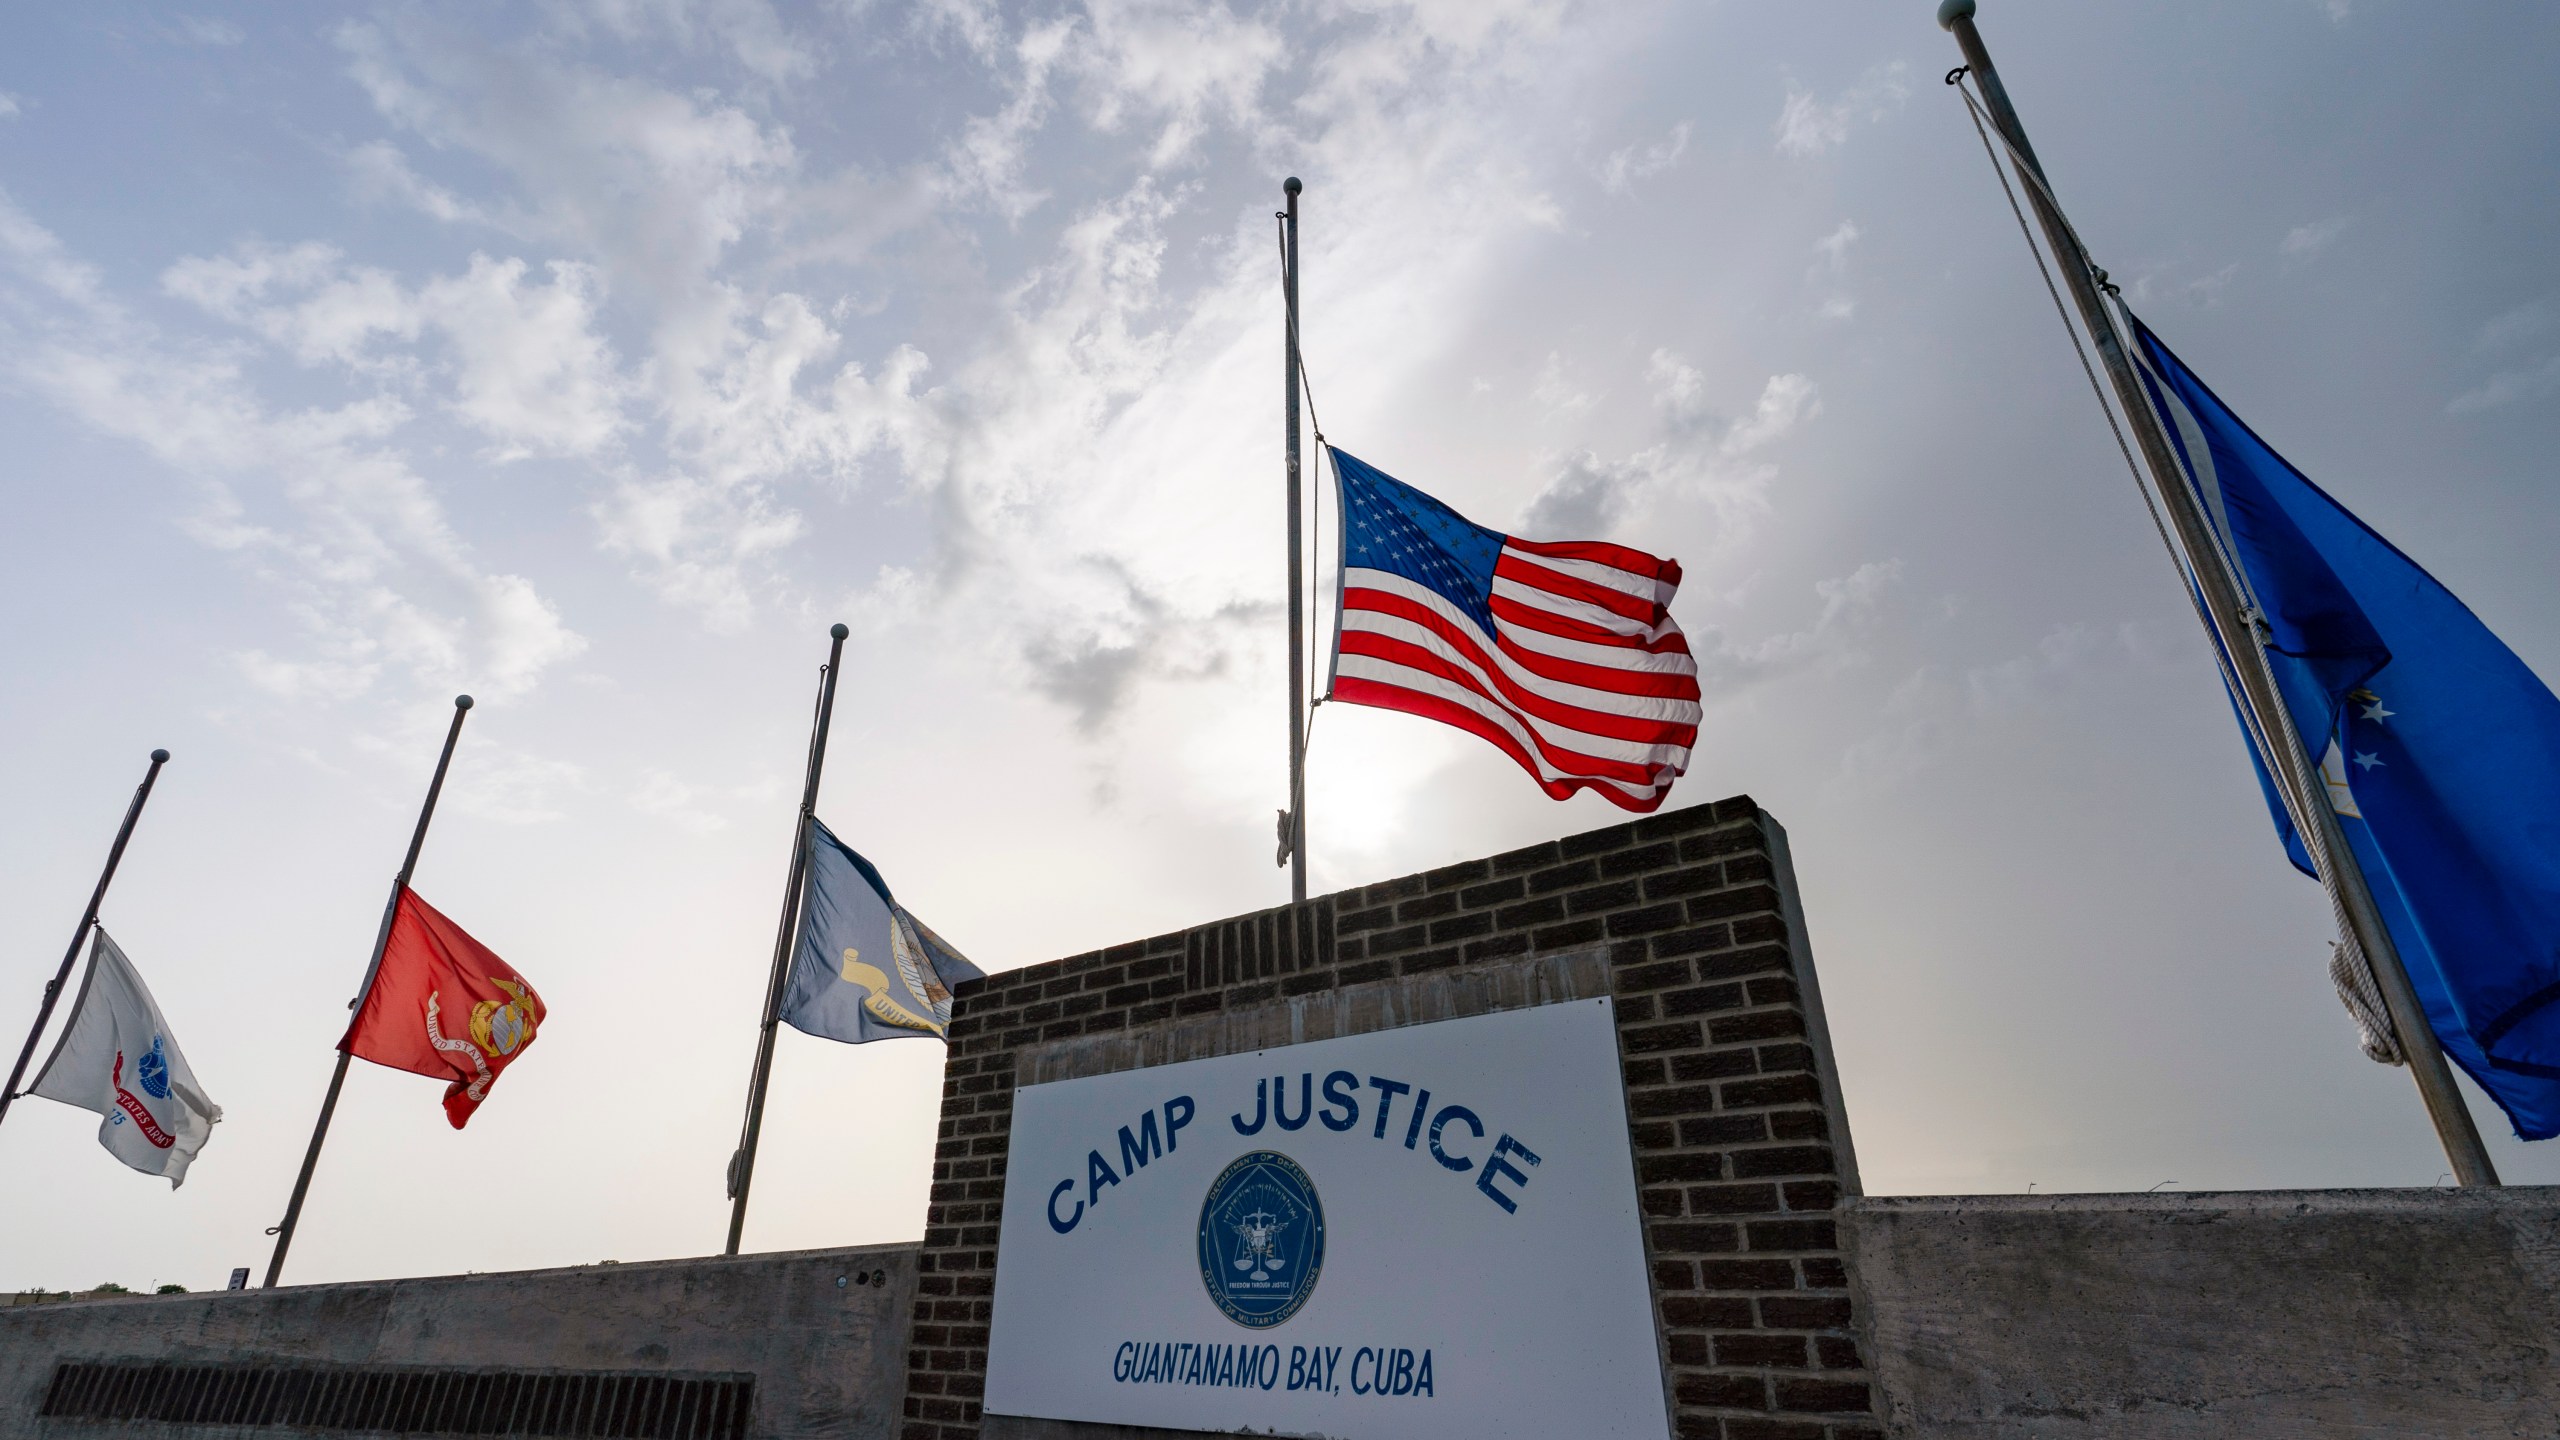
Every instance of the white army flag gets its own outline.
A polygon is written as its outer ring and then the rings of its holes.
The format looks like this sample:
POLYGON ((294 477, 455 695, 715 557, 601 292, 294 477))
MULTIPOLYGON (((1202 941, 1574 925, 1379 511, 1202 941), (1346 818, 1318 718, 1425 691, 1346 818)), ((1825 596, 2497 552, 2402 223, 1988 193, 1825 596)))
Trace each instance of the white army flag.
POLYGON ((28 1093, 103 1114, 99 1142, 124 1163, 147 1174, 166 1176, 176 1188, 222 1111, 205 1097, 150 994, 128 959, 100 926, 72 1015, 53 1053, 28 1093))

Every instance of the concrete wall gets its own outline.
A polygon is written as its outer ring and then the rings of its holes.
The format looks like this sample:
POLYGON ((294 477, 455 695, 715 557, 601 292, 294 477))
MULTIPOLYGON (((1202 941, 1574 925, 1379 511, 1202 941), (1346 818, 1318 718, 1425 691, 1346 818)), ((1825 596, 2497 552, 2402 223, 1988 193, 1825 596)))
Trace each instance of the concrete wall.
POLYGON ((2336 1191, 1858 1199, 1841 1216, 1869 1359, 1885 1393, 1891 1435, 1972 1440, 2199 1440, 2203 1437, 2552 1437, 2560 1427, 2560 1190, 2538 1187, 2488 1191, 2336 1191))
POLYGON ((1855 1173, 1781 830, 1746 797, 1677 810, 1479 860, 991 977, 958 993, 921 1270, 903 1440, 1149 1440, 1176 1434, 988 1415, 980 1407, 1015 1086, 1591 995, 1613 993, 1666 1388, 1681 1440, 1876 1440, 1871 1392, 1855 1341, 1832 1209, 1855 1173))
MULTIPOLYGON (((63 1360, 300 1361, 332 1364, 757 1375, 753 1436, 870 1439, 892 1435, 903 1386, 917 1247, 901 1245, 522 1272, 61 1303, 0 1311, 0 1436, 99 1434, 96 1424, 41 1422, 35 1417, 56 1363, 63 1360), (855 1271, 886 1274, 879 1285, 849 1283, 855 1271)), ((152 1424, 149 1433, 175 1440, 200 1434, 259 1433, 152 1424)))

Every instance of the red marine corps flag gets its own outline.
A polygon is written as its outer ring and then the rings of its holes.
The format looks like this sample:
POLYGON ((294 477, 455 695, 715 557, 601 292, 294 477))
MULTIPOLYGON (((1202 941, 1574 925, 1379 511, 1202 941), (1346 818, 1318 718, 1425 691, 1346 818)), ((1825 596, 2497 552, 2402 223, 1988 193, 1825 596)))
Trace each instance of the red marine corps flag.
POLYGON ((518 972, 405 887, 377 972, 340 1047, 353 1056, 388 1067, 452 1081, 443 1100, 451 1125, 460 1130, 483 1100, 497 1077, 534 1039, 546 1013, 539 996, 518 972))

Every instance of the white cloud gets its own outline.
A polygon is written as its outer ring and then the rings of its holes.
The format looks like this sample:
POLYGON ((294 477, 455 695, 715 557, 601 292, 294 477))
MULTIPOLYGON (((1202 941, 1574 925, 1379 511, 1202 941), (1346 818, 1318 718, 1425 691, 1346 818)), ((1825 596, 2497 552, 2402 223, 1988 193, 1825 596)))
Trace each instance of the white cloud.
POLYGON ((1736 700, 1749 690, 1806 673, 1832 671, 1856 665, 1866 659, 1871 633, 1883 612, 1885 598, 1901 582, 1903 566, 1899 559, 1864 563, 1845 575, 1817 581, 1812 589, 1818 605, 1810 624, 1747 641, 1736 641, 1720 624, 1687 624, 1692 650, 1698 659, 1701 690, 1709 705, 1736 700))
POLYGON ((1532 385, 1531 396, 1551 411, 1561 415, 1570 415, 1589 410, 1600 397, 1576 385, 1568 373, 1568 365, 1561 351, 1550 351, 1532 385))
POLYGON ((535 825, 566 819, 568 795, 586 788, 586 769, 578 764, 537 755, 515 747, 502 747, 475 756, 471 765, 456 768, 448 780, 447 794, 456 811, 505 825, 535 825))
POLYGON ((2022 733, 2035 734, 2054 712, 2073 706, 2121 703, 2095 687, 2107 679, 2183 661, 2184 646, 2160 644, 2162 638, 2143 625, 2125 623, 2106 629, 2083 623, 2054 624, 2024 650, 1987 663, 1957 666, 1932 664, 1919 667, 1895 686, 1880 709, 1878 728, 1846 749, 1831 783, 1834 789, 1861 792, 1889 790, 1908 783, 1969 741, 2005 745, 2022 733))
POLYGON ((487 223, 490 218, 476 205, 419 175, 399 148, 387 141, 370 141, 347 153, 346 164, 356 197, 368 202, 401 205, 448 223, 471 222, 487 223))
POLYGON ((2323 254, 2348 227, 2345 217, 2333 217, 2297 226, 2289 230, 2277 246, 2280 257, 2289 264, 2308 263, 2323 254))
POLYGON ((615 277, 645 282, 648 293, 686 311, 701 303, 709 273, 751 224, 772 213, 798 157, 786 130, 762 125, 736 105, 561 61, 536 48, 502 49, 414 18, 382 25, 347 24, 336 34, 352 73, 382 115, 430 144, 475 154, 510 175, 520 194, 522 230, 599 260, 615 277))
POLYGON ((2082 677, 2108 650, 2107 636, 2084 624, 2064 624, 2050 629, 2028 652, 1965 672, 1964 681, 1968 707, 1974 715, 1985 717, 2029 709, 2050 703, 2066 685, 2082 677))
MULTIPOLYGON (((187 528, 201 543, 230 552, 278 586, 301 621, 311 653, 299 658, 252 650, 235 658, 250 681, 285 699, 353 698, 388 671, 437 690, 468 683, 499 697, 520 694, 585 645, 528 579, 484 568, 452 527, 429 486, 387 441, 412 418, 399 399, 377 394, 332 408, 280 409, 264 404, 228 352, 172 340, 103 294, 95 270, 66 256, 56 238, 0 194, 0 266, 31 286, 0 292, 0 305, 18 340, 0 359, 0 378, 199 480, 204 499, 187 528)), ((217 309, 241 306, 280 276, 310 277, 336 262, 327 252, 304 248, 173 270, 170 286, 217 309)))
POLYGON ((1677 353, 1662 347, 1647 357, 1646 377, 1661 418, 1661 439, 1613 461, 1586 450, 1569 457, 1520 510, 1518 531, 1541 539, 1593 539, 1631 531, 1651 509, 1668 500, 1702 500, 1718 512, 1723 544, 1739 542, 1765 504, 1763 494, 1775 470, 1747 457, 1784 436, 1821 409, 1813 383, 1802 375, 1782 374, 1767 379, 1750 415, 1719 427, 1708 406, 1706 377, 1677 353))
POLYGON ((769 802, 781 796, 784 790, 778 777, 741 785, 715 786, 689 782, 663 767, 649 767, 626 792, 628 804, 639 813, 657 816, 695 834, 711 834, 727 829, 732 822, 723 806, 769 802))
POLYGON ((338 363, 361 369, 380 369, 385 363, 374 350, 379 338, 415 340, 423 324, 418 304, 388 272, 370 267, 347 267, 338 248, 315 241, 287 247, 246 244, 227 256, 182 258, 162 274, 162 290, 222 318, 249 328, 293 353, 304 364, 338 363), (279 295, 297 297, 279 304, 279 295))
MULTIPOLYGON (((1815 242, 1813 249, 1820 258, 1807 276, 1810 283, 1835 285, 1846 271, 1848 251, 1862 236, 1862 231, 1852 222, 1844 219, 1838 226, 1815 242)), ((1828 321, 1846 321, 1855 314, 1855 300, 1848 295, 1834 292, 1818 302, 1815 313, 1818 318, 1828 321)))
POLYGON ((16 118, 21 112, 22 104, 19 96, 5 91, 0 91, 0 119, 16 118))
POLYGON ((1796 157, 1815 157, 1845 144, 1856 123, 1882 121, 1901 106, 1910 93, 1907 63, 1896 61, 1872 67, 1835 100, 1824 102, 1807 89, 1791 87, 1773 129, 1779 152, 1796 157))
POLYGON ((163 290, 283 345, 305 364, 337 363, 368 374, 415 377, 424 362, 415 354, 385 352, 382 342, 414 342, 427 332, 439 337, 450 357, 443 366, 452 381, 446 407, 493 441, 493 458, 592 454, 608 445, 622 428, 622 383, 614 358, 595 328, 601 281, 592 266, 563 261, 548 265, 549 281, 527 283, 527 263, 474 254, 464 274, 435 278, 412 292, 383 269, 347 266, 335 247, 309 242, 288 248, 247 245, 226 256, 183 258, 163 274, 163 290))
POLYGON ((1047 118, 1050 106, 1049 79, 1074 30, 1071 21, 1060 20, 1028 26, 1011 53, 1018 72, 1008 80, 1012 94, 997 113, 970 117, 945 149, 942 163, 945 193, 954 201, 982 200, 1009 221, 1018 222, 1047 198, 1047 192, 1026 186, 1022 179, 1027 144, 1047 118))
POLYGON ((645 577, 661 598, 698 613, 709 629, 733 633, 744 628, 756 611, 757 593, 749 570, 803 535, 803 519, 758 491, 736 491, 689 475, 626 480, 593 508, 607 548, 643 562, 645 577))
POLYGON ((1662 172, 1677 164, 1685 153, 1691 138, 1692 126, 1683 120, 1660 138, 1642 145, 1632 145, 1612 152, 1597 168, 1595 173, 1604 191, 1618 195, 1630 194, 1636 182, 1662 172))
POLYGON ((2205 275, 2183 280, 2174 279, 2166 268, 2149 269, 2124 285, 2125 293, 2136 302, 2164 301, 2184 303, 2199 308, 2212 308, 2220 303, 2223 294, 2241 271, 2241 264, 2234 260, 2205 275))
POLYGON ((2517 306, 2498 315, 2482 325, 2474 340, 2474 349, 2483 353, 2511 350, 2538 338, 2549 331, 2560 318, 2560 297, 2544 296, 2517 306))
POLYGON ((1212 118, 1241 124, 1253 116, 1263 79, 1283 58, 1282 40, 1266 23, 1238 18, 1223 0, 1085 0, 1090 40, 1069 47, 1067 65, 1080 82, 1088 120, 1102 131, 1115 131, 1139 116, 1161 124, 1149 151, 1149 163, 1162 168, 1189 154, 1212 118))
MULTIPOLYGON (((2560 392, 2560 354, 2537 362, 2508 366, 2491 375, 2489 379, 2456 397, 2447 407, 2452 414, 2476 414, 2560 392)), ((2473 338, 2473 351, 2480 356, 2509 355, 2534 346, 2560 324, 2560 297, 2545 295, 2513 307, 2484 323, 2473 338)))
MULTIPOLYGON (((1227 8, 1112 0, 1063 16, 1013 17, 996 8, 948 3, 917 12, 910 33, 928 44, 958 43, 982 70, 992 106, 948 121, 932 161, 877 175, 852 166, 813 182, 789 133, 755 106, 608 73, 567 46, 495 45, 440 29, 417 12, 338 33, 350 69, 383 117, 418 143, 361 142, 346 161, 360 193, 452 222, 489 225, 562 262, 477 257, 463 273, 405 282, 325 251, 247 250, 173 271, 169 288, 314 362, 327 361, 481 430, 502 453, 570 454, 597 463, 589 504, 603 544, 660 595, 718 630, 738 630, 791 591, 789 552, 812 532, 799 487, 896 483, 911 499, 932 553, 869 580, 874 595, 964 632, 1090 727, 1109 723, 1136 684, 1215 677, 1237 650, 1236 620, 1269 602, 1222 561, 1236 537, 1202 547, 1157 491, 1237 447, 1225 414, 1266 369, 1245 338, 1269 316, 1268 220, 1190 255, 1181 306, 1166 306, 1167 225, 1197 203, 1194 190, 1146 178, 1055 221, 1008 278, 969 278, 989 323, 942 366, 911 343, 846 353, 854 304, 736 261, 742 250, 856 262, 906 228, 954 230, 974 210, 1020 233, 1041 200, 1026 158, 1063 117, 1115 136, 1146 171, 1185 161, 1222 132, 1269 133, 1264 89, 1283 57, 1267 20, 1227 8), (605 296, 635 311, 643 346, 616 370, 598 313, 605 296), (441 155, 495 167, 501 182, 462 195, 419 173, 441 155)), ((1327 227, 1326 265, 1349 260, 1357 291, 1328 299, 1413 357, 1501 235, 1558 224, 1560 211, 1493 139, 1556 39, 1562 9, 1540 4, 1432 5, 1373 16, 1309 58, 1300 155, 1331 198, 1359 196, 1359 222, 1327 227)), ((639 2, 563 11, 570 31, 714 40, 707 11, 639 2)), ((1674 490, 1698 484, 1718 438, 1701 433, 1658 461, 1674 490)), ((1689 137, 1680 127, 1615 167, 1628 181, 1678 161, 1689 137)), ((1540 388, 1566 411, 1595 402, 1556 369, 1540 388)))
POLYGON ((1851 221, 1843 220, 1836 228, 1814 243, 1814 250, 1826 259, 1829 269, 1836 272, 1844 268, 1848 249, 1862 236, 1861 230, 1851 221))
POLYGON ((552 261, 547 283, 525 284, 526 263, 475 255, 466 274, 434 281, 419 291, 418 304, 453 345, 459 371, 452 408, 498 444, 501 459, 533 454, 578 455, 594 453, 609 444, 622 426, 619 383, 612 354, 593 326, 602 283, 593 267, 576 262, 552 261))
POLYGON ((352 700, 369 690, 380 676, 380 661, 289 660, 273 656, 254 648, 232 656, 235 665, 256 687, 287 703, 352 700))
POLYGON ((799 295, 781 294, 768 301, 752 322, 732 321, 724 350, 664 415, 662 445, 681 467, 675 474, 620 480, 595 510, 609 548, 638 560, 662 597, 700 612, 714 629, 733 630, 746 625, 756 610, 759 570, 806 530, 802 518, 776 496, 774 485, 789 477, 825 476, 849 486, 863 480, 877 456, 927 486, 937 479, 946 460, 947 422, 922 384, 932 362, 912 346, 897 347, 874 373, 856 360, 833 365, 842 339, 799 295))
POLYGON ((1667 348, 1657 348, 1647 359, 1647 378, 1654 388, 1656 402, 1678 418, 1685 420, 1701 414, 1705 403, 1706 382, 1704 376, 1681 356, 1667 348))
POLYGON ((1726 455, 1739 456, 1770 445, 1789 434, 1802 421, 1821 413, 1817 385, 1804 375, 1789 373, 1769 377, 1751 415, 1735 423, 1722 439, 1720 447, 1726 455))
POLYGON ((2501 371, 2479 386, 2462 394, 2449 403, 2448 410, 2455 414, 2475 414, 2526 400, 2537 399, 2560 390, 2560 355, 2533 366, 2501 371))
POLYGON ((812 42, 794 34, 768 0, 586 0, 581 4, 563 7, 554 13, 564 28, 574 33, 589 22, 627 42, 666 37, 688 52, 715 45, 755 77, 772 84, 786 84, 806 78, 816 71, 820 59, 812 42))
POLYGON ((237 25, 218 18, 202 16, 176 16, 154 26, 148 33, 162 42, 191 46, 226 48, 240 45, 246 38, 245 32, 237 25))

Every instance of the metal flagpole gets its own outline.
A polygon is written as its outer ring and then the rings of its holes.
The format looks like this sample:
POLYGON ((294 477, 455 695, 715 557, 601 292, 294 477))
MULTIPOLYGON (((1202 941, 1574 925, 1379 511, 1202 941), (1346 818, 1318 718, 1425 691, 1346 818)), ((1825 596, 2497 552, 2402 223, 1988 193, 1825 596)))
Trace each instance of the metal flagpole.
MULTIPOLYGON (((454 713, 404 859, 391 889, 363 980, 347 1008, 354 1013, 366 997, 382 963, 401 897, 412 877, 465 719, 475 702, 466 693, 454 699, 454 713)), ((269 1232, 278 1236, 263 1282, 264 1288, 277 1286, 352 1057, 343 1037, 314 1130, 282 1221, 269 1232)))
POLYGON ((728 1188, 733 1208, 723 1255, 739 1254, 778 1024, 778 1011, 794 945, 811 838, 811 828, 820 784, 843 645, 849 634, 848 627, 839 622, 831 627, 830 658, 822 671, 821 686, 783 904, 762 1015, 741 1141, 729 1163, 728 1188))
POLYGON ((2211 526, 2184 480, 2176 454, 2136 374, 2126 346, 2100 293, 2100 281, 2059 209, 2027 135, 1974 23, 1976 0, 1942 0, 1937 18, 1953 34, 2024 179, 2030 203, 2103 364, 2189 561, 2188 567, 2224 651, 2230 658, 2245 702, 2274 753, 2265 755, 2270 771, 2295 797, 2294 813, 2310 818, 2314 833, 2304 838, 2353 940, 2371 964, 2405 1058, 2460 1185, 2498 1185, 2498 1177, 2369 887, 2335 814, 2325 783, 2282 701, 2263 649, 2264 623, 2225 566, 2211 526))
POLYGON ((1303 183, 1293 176, 1285 181, 1283 286, 1284 290, 1284 405, 1287 525, 1289 661, 1289 756, 1290 806, 1282 817, 1284 855, 1291 867, 1292 902, 1306 900, 1305 837, 1305 704, 1304 641, 1305 580, 1302 534, 1300 367, 1298 316, 1298 206, 1303 183))
POLYGON ((171 757, 164 748, 151 751, 149 767, 133 796, 85 910, 54 977, 46 985, 33 1026, 5 1086, 0 1086, 0 1119, 5 1119, 42 1033, 54 1009, 82 943, 96 922, 102 901, 161 768, 171 757))

